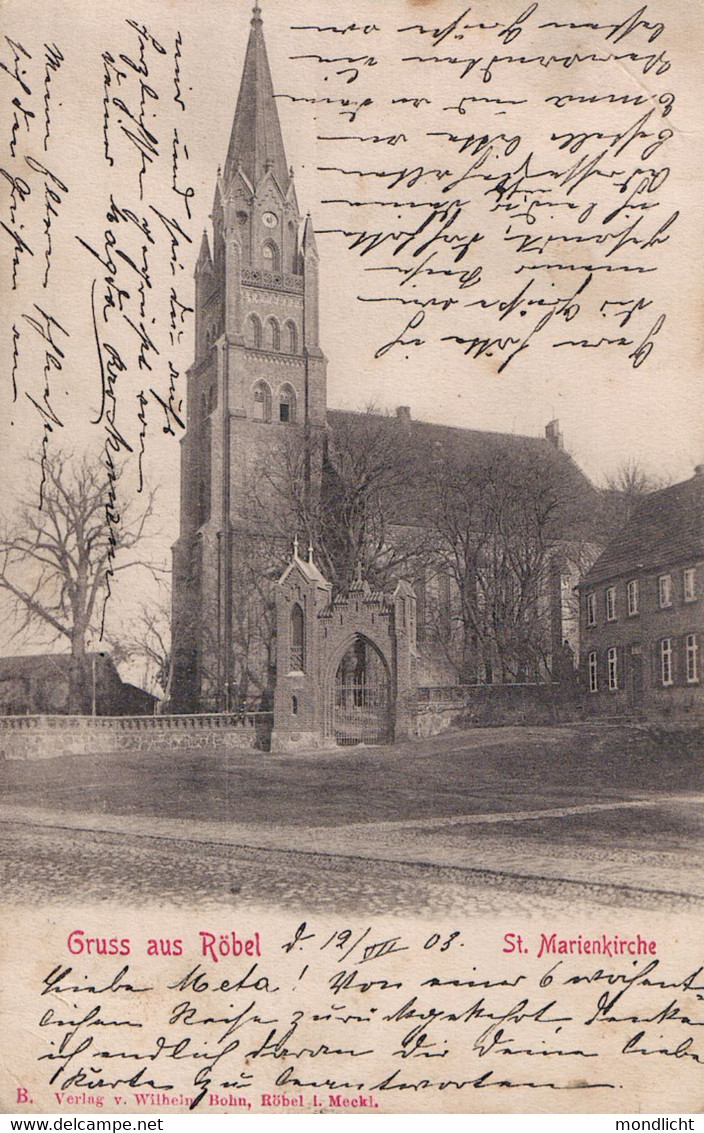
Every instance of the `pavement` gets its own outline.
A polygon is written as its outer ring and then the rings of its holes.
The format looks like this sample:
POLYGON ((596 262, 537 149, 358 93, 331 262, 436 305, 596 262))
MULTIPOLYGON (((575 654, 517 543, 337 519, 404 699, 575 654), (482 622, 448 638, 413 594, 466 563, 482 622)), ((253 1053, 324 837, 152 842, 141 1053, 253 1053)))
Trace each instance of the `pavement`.
MULTIPOLYGON (((86 864, 100 889, 100 872, 112 873, 106 862, 113 852, 125 897, 132 888, 144 893, 144 876, 156 879, 155 897, 170 887, 158 864, 164 860, 173 872, 181 859, 228 861, 236 874, 265 866, 276 876, 295 875, 294 896, 301 895, 300 876, 319 878, 319 894, 309 893, 306 901, 326 905, 324 874, 331 871, 336 880, 331 891, 339 898, 340 875, 364 876, 376 864, 380 890, 391 888, 395 905, 406 901, 398 893, 399 867, 405 867, 417 902, 411 876, 426 877, 443 892, 435 894, 435 905, 459 907, 472 890, 500 889, 589 903, 676 908, 704 902, 704 879, 696 856, 686 853, 693 831, 704 826, 704 808, 697 797, 664 795, 649 798, 506 812, 316 827, 211 822, 138 815, 96 815, 8 805, 0 805, 0 818, 8 856, 10 889, 17 899, 56 896, 59 849, 62 853, 67 894, 86 884, 86 864), (676 832, 669 840, 615 845, 603 837, 604 827, 616 821, 624 831, 635 822, 637 829, 649 822, 661 831, 668 824, 676 832), (48 876, 42 882, 39 869, 33 886, 29 863, 38 853, 43 841, 50 855, 48 876)), ((204 891, 191 873, 175 887, 183 894, 212 893, 212 869, 204 891)), ((278 905, 284 896, 270 881, 255 885, 252 896, 260 904, 265 893, 278 905)), ((222 882, 227 893, 243 887, 228 874, 222 882)), ((359 892, 357 884, 347 898, 353 904, 359 892)))
POLYGON ((151 897, 196 903, 228 898, 295 905, 304 895, 308 907, 330 907, 330 902, 375 909, 483 911, 502 893, 531 900, 676 909, 704 901, 704 881, 697 852, 704 833, 701 740, 589 725, 581 728, 483 729, 390 748, 282 756, 185 753, 143 756, 138 753, 3 765, 0 843, 5 849, 5 890, 10 901, 151 897))

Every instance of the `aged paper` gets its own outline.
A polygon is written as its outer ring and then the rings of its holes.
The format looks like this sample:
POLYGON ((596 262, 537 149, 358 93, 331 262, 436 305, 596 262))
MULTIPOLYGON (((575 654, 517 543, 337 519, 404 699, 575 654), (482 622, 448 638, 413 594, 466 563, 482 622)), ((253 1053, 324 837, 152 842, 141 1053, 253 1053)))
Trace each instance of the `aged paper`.
MULTIPOLYGON (((198 407, 186 395, 196 342, 223 343, 233 327, 196 321, 193 272, 211 256, 218 176, 237 178, 242 153, 228 150, 249 37, 254 81, 266 85, 259 36, 264 36, 285 155, 267 121, 251 113, 251 168, 282 180, 319 276, 319 305, 299 328, 285 307, 262 328, 272 354, 318 343, 328 362, 325 410, 378 411, 489 433, 542 437, 549 421, 584 474, 597 486, 631 460, 661 480, 684 481, 701 461, 702 19, 694 0, 630 4, 622 0, 484 0, 471 6, 448 0, 271 0, 254 10, 242 0, 122 0, 115 3, 7 0, 0 9, 0 462, 5 523, 21 500, 47 500, 56 455, 97 462, 105 481, 106 554, 85 645, 94 662, 84 715, 96 714, 96 654, 151 635, 169 581, 181 500, 192 488, 181 442, 198 407), (138 556, 154 569, 123 572, 124 540, 155 491, 138 556)), ((4 1019, 0 1097, 6 1112, 164 1115, 171 1112, 683 1113, 701 1110, 703 975, 695 733, 671 738, 586 726, 477 730, 402 745, 287 754, 185 747, 163 753, 102 738, 96 751, 16 748, 3 732, 7 871, 2 937, 4 1019)), ((7 604, 2 656, 69 649, 55 624, 25 633, 7 604)), ((299 272, 273 237, 264 271, 277 278, 299 272)), ((140 686, 160 659, 135 664, 133 646, 124 651, 127 679, 140 686)), ((37 563, 25 573, 24 594, 47 597, 37 563)), ((293 422, 302 402, 279 394, 279 424, 293 422)), ((210 709, 234 707, 225 681, 210 709)), ((272 414, 263 392, 254 412, 272 414)))

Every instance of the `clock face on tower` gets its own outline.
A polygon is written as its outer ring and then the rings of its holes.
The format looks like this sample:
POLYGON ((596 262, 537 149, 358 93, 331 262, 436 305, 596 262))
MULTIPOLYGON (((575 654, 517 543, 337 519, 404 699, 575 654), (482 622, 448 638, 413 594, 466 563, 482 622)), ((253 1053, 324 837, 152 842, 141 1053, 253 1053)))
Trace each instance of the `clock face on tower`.
POLYGON ((266 227, 271 228, 275 228, 278 222, 278 218, 271 212, 265 212, 262 217, 263 222, 266 227))

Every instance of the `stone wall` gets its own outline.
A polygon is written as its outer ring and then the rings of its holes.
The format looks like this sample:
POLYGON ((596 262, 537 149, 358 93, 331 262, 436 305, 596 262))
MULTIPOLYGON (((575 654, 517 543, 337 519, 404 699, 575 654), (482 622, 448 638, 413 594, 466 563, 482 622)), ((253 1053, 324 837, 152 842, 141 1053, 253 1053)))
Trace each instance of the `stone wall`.
POLYGON ((497 726, 509 724, 553 724, 578 717, 578 711, 574 696, 562 686, 556 684, 516 684, 461 686, 447 686, 418 688, 415 699, 416 736, 423 738, 453 729, 475 726, 497 726))
POLYGON ((175 750, 268 750, 272 724, 272 713, 259 712, 243 714, 191 715, 152 717, 83 717, 49 716, 8 717, 0 719, 0 758, 11 760, 36 760, 74 755, 95 755, 126 751, 135 752, 163 752, 175 750))

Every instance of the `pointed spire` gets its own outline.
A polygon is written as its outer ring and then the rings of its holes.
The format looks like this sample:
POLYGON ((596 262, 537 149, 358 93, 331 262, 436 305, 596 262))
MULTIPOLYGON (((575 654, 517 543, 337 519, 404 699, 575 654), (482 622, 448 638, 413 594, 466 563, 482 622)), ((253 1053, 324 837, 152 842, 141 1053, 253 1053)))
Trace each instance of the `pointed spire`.
POLYGON ((215 219, 222 211, 222 172, 220 167, 218 167, 212 209, 211 218, 215 219))
POLYGON ((295 560, 299 559, 299 542, 297 533, 294 538, 293 549, 293 555, 295 560))
POLYGON ((313 554, 314 554, 313 549, 312 543, 309 543, 308 552, 308 560, 309 564, 314 565, 313 554))
POLYGON ((281 190, 285 195, 289 182, 288 168, 265 44, 260 6, 255 4, 238 99, 225 166, 225 182, 231 181, 239 165, 251 184, 255 187, 267 170, 271 170, 281 190))
POLYGON ((302 245, 302 249, 305 256, 311 252, 317 254, 317 246, 314 228, 310 213, 308 213, 305 221, 302 245))
POLYGON ((196 265, 196 271, 205 271, 212 269, 212 260, 207 232, 204 228, 198 259, 196 265))

